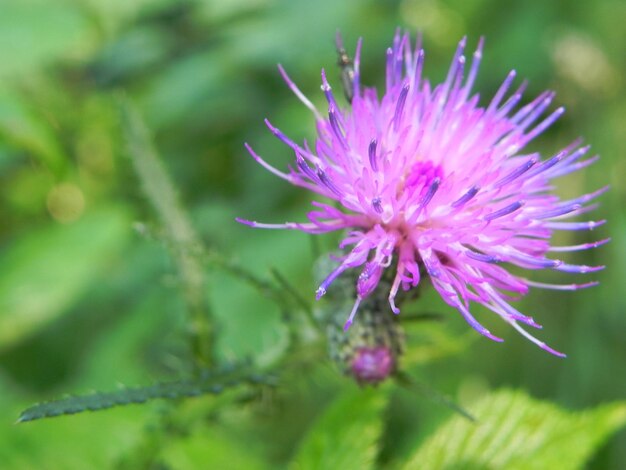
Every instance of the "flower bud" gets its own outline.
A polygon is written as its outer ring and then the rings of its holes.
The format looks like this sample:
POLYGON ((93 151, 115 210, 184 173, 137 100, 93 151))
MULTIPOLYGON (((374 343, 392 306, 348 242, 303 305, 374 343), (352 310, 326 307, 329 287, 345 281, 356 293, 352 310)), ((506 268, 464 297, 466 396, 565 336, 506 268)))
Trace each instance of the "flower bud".
POLYGON ((359 312, 350 328, 344 331, 343 324, 345 317, 345 312, 343 308, 336 309, 337 305, 332 305, 334 309, 327 328, 330 356, 345 374, 351 376, 360 384, 368 384, 375 385, 385 380, 396 371, 403 346, 403 333, 397 316, 390 314, 384 289, 378 289, 362 301, 359 312))

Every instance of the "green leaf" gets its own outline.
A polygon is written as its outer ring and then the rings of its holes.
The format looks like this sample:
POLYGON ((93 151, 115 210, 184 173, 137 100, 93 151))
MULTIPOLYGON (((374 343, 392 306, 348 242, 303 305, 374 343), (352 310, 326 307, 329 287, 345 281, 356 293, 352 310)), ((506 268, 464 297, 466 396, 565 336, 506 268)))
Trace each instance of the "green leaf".
POLYGON ((160 452, 159 458, 170 468, 180 470, 192 470, 204 468, 239 470, 259 470, 270 467, 263 464, 260 457, 256 456, 247 441, 231 431, 213 423, 207 423, 206 425, 196 426, 186 435, 181 439, 170 438, 160 452))
POLYGON ((120 252, 130 233, 128 215, 116 209, 105 209, 88 213, 72 225, 57 225, 40 230, 22 238, 0 257, 1 272, 0 277, 0 350, 9 347, 61 315, 71 307, 86 291, 90 284, 102 276, 113 254, 120 252))
POLYGON ((27 2, 20 0, 3 0, 0 17, 0 76, 19 74, 26 74, 57 59, 71 57, 82 57, 89 53, 94 45, 95 36, 88 19, 81 11, 79 7, 71 2, 48 2, 44 0, 32 0, 27 2))
POLYGON ((27 151, 42 164, 57 174, 63 169, 65 162, 65 156, 61 145, 56 135, 52 123, 46 120, 41 110, 32 108, 23 96, 0 89, 0 136, 13 146, 27 151))
POLYGON ((215 372, 206 371, 200 378, 160 383, 154 385, 131 388, 125 388, 112 392, 98 392, 87 395, 69 397, 35 405, 23 411, 20 415, 18 422, 23 422, 63 415, 80 413, 86 411, 97 411, 118 406, 143 403, 149 400, 158 399, 176 399, 186 397, 192 397, 204 394, 219 394, 226 389, 234 387, 245 382, 256 384, 264 383, 269 384, 274 381, 269 377, 261 376, 244 369, 230 367, 215 372))
POLYGON ((381 414, 387 401, 385 388, 369 389, 352 389, 332 403, 310 430, 301 445, 291 467, 299 470, 335 468, 345 470, 364 470, 373 468, 378 451, 378 443, 381 436, 383 425, 381 414))
POLYGON ((535 400, 520 391, 497 391, 484 398, 471 409, 478 422, 471 423, 460 417, 454 417, 438 429, 418 450, 409 460, 403 469, 408 470, 425 468, 434 469, 487 468, 528 469, 579 469, 610 435, 626 424, 626 402, 603 405, 591 410, 576 412, 563 410, 551 403, 535 400))
POLYGON ((38 421, 26 426, 17 426, 10 423, 9 416, 15 415, 17 403, 23 400, 20 394, 12 392, 11 387, 0 382, 3 399, 0 405, 0 412, 5 418, 0 426, 0 460, 2 469, 25 470, 52 468, 68 470, 101 469, 112 468, 111 462, 114 457, 125 452, 135 444, 142 432, 147 411, 139 407, 126 407, 107 413, 77 415, 71 419, 49 420, 38 421))

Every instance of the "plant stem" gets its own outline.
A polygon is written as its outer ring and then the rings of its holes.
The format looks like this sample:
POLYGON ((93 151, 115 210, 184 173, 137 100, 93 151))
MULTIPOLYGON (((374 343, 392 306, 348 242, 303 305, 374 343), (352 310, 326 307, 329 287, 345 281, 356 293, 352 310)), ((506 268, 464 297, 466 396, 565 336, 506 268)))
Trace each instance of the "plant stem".
POLYGON ((160 160, 154 146, 149 132, 141 116, 128 98, 121 96, 119 100, 128 152, 146 195, 164 226, 169 247, 178 269, 183 287, 183 294, 187 309, 190 346, 199 367, 204 368, 213 366, 213 348, 214 332, 205 295, 205 278, 201 259, 204 249, 186 213, 180 204, 174 186, 160 160))

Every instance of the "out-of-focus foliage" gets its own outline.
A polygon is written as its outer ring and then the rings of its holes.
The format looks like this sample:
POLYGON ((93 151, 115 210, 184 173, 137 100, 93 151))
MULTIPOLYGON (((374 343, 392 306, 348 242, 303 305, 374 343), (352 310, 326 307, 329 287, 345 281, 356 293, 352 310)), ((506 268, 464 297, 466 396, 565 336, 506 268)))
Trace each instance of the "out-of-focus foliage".
MULTIPOLYGON (((623 422, 623 404, 626 376, 621 372, 626 361, 626 300, 622 293, 626 270, 625 164, 626 90, 626 4, 618 0, 504 3, 493 0, 304 1, 240 0, 1 0, 0 5, 0 461, 3 468, 274 468, 291 464, 313 468, 357 454, 374 467, 402 466, 441 451, 436 443, 475 439, 495 445, 507 426, 521 433, 558 422, 518 448, 525 462, 563 462, 574 448, 590 468, 618 469, 626 459, 625 431, 608 438, 623 422), (583 173, 562 177, 556 190, 565 196, 588 193, 608 183, 613 186, 594 216, 610 222, 595 233, 561 233, 563 245, 611 237, 613 242, 603 248, 570 256, 573 263, 609 266, 597 276, 601 286, 578 292, 536 291, 519 307, 545 324, 541 337, 569 355, 565 361, 551 357, 485 315, 484 322, 505 344, 495 344, 479 337, 429 289, 402 313, 441 312, 444 321, 405 321, 407 349, 404 362, 408 372, 466 406, 479 420, 475 426, 425 397, 393 385, 360 392, 324 358, 324 351, 293 296, 277 301, 270 269, 276 268, 310 307, 313 303, 312 265, 316 255, 307 236, 293 232, 253 231, 234 222, 236 215, 267 221, 302 220, 309 195, 276 180, 246 156, 244 141, 278 167, 285 168, 293 156, 267 132, 261 120, 267 116, 291 136, 311 139, 314 119, 281 81, 275 65, 281 62, 306 95, 321 104, 319 69, 325 67, 336 89, 340 84, 333 41, 339 27, 350 52, 363 36, 362 77, 368 86, 383 83, 384 52, 397 26, 424 32, 427 76, 441 81, 458 39, 467 33, 470 45, 484 34, 487 43, 476 89, 483 97, 492 95, 510 68, 529 79, 528 99, 550 87, 568 112, 533 148, 550 155, 581 134, 603 158, 583 173), (214 318, 216 362, 248 361, 262 370, 280 365, 280 385, 274 389, 239 388, 178 402, 161 402, 14 425, 20 411, 33 403, 75 393, 175 380, 193 373, 189 349, 188 294, 171 234, 144 191, 130 157, 118 106, 121 93, 138 106, 167 172, 205 250, 197 261, 202 266, 204 299, 214 318), (490 395, 488 390, 502 387, 525 391, 490 395), (497 409, 509 399, 513 410, 497 409)), ((563 281, 565 273, 536 274, 545 281, 563 281)), ((480 456, 463 453, 478 468, 490 467, 480 456)), ((325 252, 335 247, 331 236, 318 239, 325 252)), ((495 452, 492 462, 503 462, 513 455, 495 452)))
POLYGON ((351 390, 330 406, 312 427, 303 441, 292 464, 292 468, 301 469, 337 468, 350 469, 369 469, 374 468, 378 450, 377 446, 382 432, 383 425, 382 412, 386 403, 386 394, 381 393, 377 390, 351 390))

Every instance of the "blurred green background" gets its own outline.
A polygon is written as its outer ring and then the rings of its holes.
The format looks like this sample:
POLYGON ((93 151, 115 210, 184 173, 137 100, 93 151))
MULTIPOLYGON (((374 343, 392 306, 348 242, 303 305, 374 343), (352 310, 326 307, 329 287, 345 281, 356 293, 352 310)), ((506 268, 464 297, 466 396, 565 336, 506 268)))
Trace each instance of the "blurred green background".
MULTIPOLYGON (((409 336, 407 366, 425 382, 465 403, 497 387, 516 388, 574 410, 626 397, 626 300, 623 294, 626 275, 625 161, 626 95, 626 3, 620 0, 499 2, 495 0, 316 1, 224 0, 0 0, 0 460, 2 468, 271 468, 287 462, 305 431, 332 395, 351 385, 326 361, 313 361, 289 378, 288 385, 267 403, 215 412, 191 429, 183 423, 213 398, 191 399, 179 412, 180 422, 162 423, 163 404, 157 403, 18 425, 13 424, 22 408, 70 392, 114 389, 118 383, 136 385, 182 374, 181 353, 184 349, 185 315, 178 274, 150 202, 145 197, 125 147, 116 98, 122 91, 137 104, 184 205, 206 245, 262 277, 275 267, 312 303, 314 288, 310 237, 294 232, 256 231, 234 222, 236 216, 270 222, 304 219, 311 197, 266 173, 245 153, 244 141, 282 170, 293 156, 262 124, 265 116, 296 140, 313 137, 313 118, 282 81, 275 65, 281 62, 304 93, 323 108, 319 72, 325 66, 336 88, 340 87, 333 36, 339 27, 350 52, 363 36, 362 77, 366 85, 382 85, 385 50, 397 26, 423 33, 427 52, 426 73, 434 83, 443 78, 458 40, 467 34, 471 48, 483 34, 487 43, 476 89, 486 103, 511 68, 530 81, 526 99, 553 88, 568 113, 531 146, 549 156, 580 135, 603 157, 586 171, 559 179, 556 190, 565 197, 588 193, 608 183, 613 187, 591 217, 610 221, 595 232, 559 234, 559 245, 612 237, 610 245, 566 258, 574 263, 607 265, 607 269, 594 275, 602 284, 581 292, 534 291, 518 307, 545 325, 539 337, 570 356, 563 361, 538 349, 492 315, 479 318, 506 343, 496 344, 481 338, 431 292, 418 307, 447 314, 445 324, 416 328, 409 336)), ((288 346, 287 330, 276 305, 234 275, 207 266, 206 292, 218 332, 217 353, 222 360, 252 359, 261 366, 272 363, 288 346)), ((425 398, 405 392, 394 392, 383 445, 383 461, 396 462, 451 412, 425 398)), ((626 433, 621 432, 596 453, 589 468, 622 468, 626 459, 626 433)), ((560 273, 535 273, 533 278, 565 283, 591 280, 560 273)), ((333 248, 336 238, 325 235, 321 245, 333 248)))

